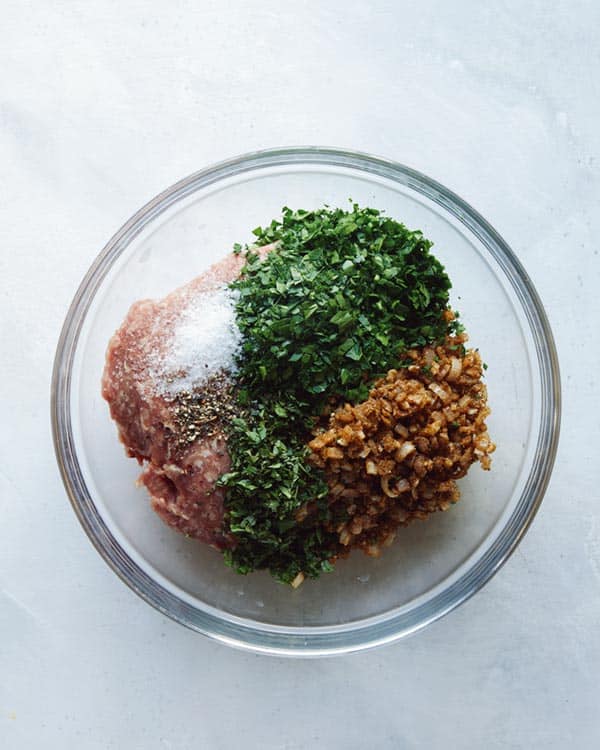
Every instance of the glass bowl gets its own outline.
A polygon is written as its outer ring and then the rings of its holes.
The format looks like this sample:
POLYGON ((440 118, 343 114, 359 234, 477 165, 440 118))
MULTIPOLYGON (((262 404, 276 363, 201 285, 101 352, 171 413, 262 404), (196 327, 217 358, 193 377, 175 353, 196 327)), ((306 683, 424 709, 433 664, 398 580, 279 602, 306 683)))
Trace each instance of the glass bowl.
POLYGON ((226 643, 256 651, 284 655, 327 655, 354 651, 393 641, 416 631, 445 614, 476 592, 501 566, 518 544, 541 502, 554 462, 559 426, 559 373, 552 335, 540 300, 517 258, 495 230, 470 206, 442 185, 405 166, 362 154, 322 148, 294 148, 253 153, 224 162, 185 178, 156 197, 129 220, 106 245, 83 280, 68 313, 57 349, 52 388, 52 414, 55 448, 66 489, 82 526, 103 558, 130 587, 161 612, 188 627, 226 643), (459 310, 473 346, 478 347, 489 368, 486 376, 492 413, 487 425, 497 446, 490 473, 475 466, 460 483, 462 498, 455 507, 401 530, 394 545, 376 560, 355 552, 333 571, 292 591, 262 572, 241 577, 225 566, 219 552, 170 530, 151 510, 145 491, 134 484, 140 468, 126 455, 99 389, 107 342, 135 299, 162 296, 195 276, 239 242, 252 241, 251 229, 280 215, 281 207, 349 206, 348 199, 381 209, 434 241, 434 252, 444 264, 453 282, 451 305, 459 310))

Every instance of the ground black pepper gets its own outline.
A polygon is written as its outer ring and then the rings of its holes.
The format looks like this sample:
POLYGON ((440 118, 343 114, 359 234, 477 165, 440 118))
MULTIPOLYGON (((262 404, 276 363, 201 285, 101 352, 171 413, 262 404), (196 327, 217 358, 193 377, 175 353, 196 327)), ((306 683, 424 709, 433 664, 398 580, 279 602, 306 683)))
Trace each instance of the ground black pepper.
POLYGON ((235 397, 235 388, 229 375, 224 370, 212 376, 201 386, 192 392, 184 391, 177 394, 174 399, 175 405, 174 414, 177 425, 177 444, 179 448, 184 448, 199 439, 209 437, 223 430, 224 425, 228 424, 239 412, 235 397))

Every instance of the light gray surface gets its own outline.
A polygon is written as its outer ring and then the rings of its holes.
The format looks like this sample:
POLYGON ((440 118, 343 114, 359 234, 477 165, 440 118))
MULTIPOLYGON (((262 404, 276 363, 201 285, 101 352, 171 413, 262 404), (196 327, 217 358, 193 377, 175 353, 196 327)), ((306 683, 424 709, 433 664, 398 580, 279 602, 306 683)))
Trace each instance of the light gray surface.
POLYGON ((36 2, 4 0, 0 28, 0 268, 1 360, 0 506, 0 745, 7 750, 33 748, 289 748, 594 748, 599 746, 598 677, 600 670, 600 532, 597 369, 599 356, 600 104, 599 7, 596 2, 415 3, 369 2, 36 2), (164 619, 129 591, 102 562, 79 527, 61 485, 51 446, 48 410, 51 363, 62 320, 81 277, 110 234, 144 202, 178 178, 219 159, 257 148, 313 142, 363 150, 402 161, 436 178, 468 200, 492 222, 519 254, 544 300, 555 332, 562 366, 565 414, 557 467, 541 511, 519 550, 488 586, 467 604, 413 639, 357 656, 320 661, 288 661, 243 654, 213 643, 164 619))

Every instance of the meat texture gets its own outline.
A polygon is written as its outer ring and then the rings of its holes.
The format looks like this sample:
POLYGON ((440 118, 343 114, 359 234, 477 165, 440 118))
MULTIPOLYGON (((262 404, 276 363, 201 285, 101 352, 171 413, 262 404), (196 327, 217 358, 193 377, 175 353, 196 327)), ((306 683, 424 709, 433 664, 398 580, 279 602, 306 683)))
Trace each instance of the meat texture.
POLYGON ((230 468, 230 462, 224 434, 220 431, 182 446, 178 433, 176 414, 177 405, 171 396, 158 393, 151 373, 157 359, 164 351, 174 327, 182 311, 194 296, 210 293, 237 277, 244 262, 243 257, 231 254, 206 272, 161 300, 143 300, 133 304, 124 321, 109 343, 102 383, 102 394, 109 404, 111 416, 117 424, 120 438, 129 455, 145 466, 139 480, 149 491, 153 508, 168 525, 192 537, 221 549, 231 546, 234 540, 223 531, 224 496, 222 489, 216 486, 217 479, 230 468))

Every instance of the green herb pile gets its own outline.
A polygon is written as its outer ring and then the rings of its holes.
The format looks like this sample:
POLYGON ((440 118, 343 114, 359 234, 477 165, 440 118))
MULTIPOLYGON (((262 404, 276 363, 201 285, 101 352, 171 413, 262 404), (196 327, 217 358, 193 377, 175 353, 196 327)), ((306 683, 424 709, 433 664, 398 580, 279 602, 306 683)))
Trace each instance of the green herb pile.
POLYGON ((325 481, 320 471, 307 462, 310 427, 326 406, 341 400, 355 402, 364 401, 373 382, 392 368, 402 367, 404 351, 436 341, 456 331, 459 324, 445 322, 450 282, 441 263, 430 253, 431 242, 374 209, 354 205, 351 211, 325 208, 314 211, 283 209, 283 219, 254 230, 257 247, 277 242, 277 248, 262 259, 254 249, 246 249, 246 263, 239 279, 230 285, 239 292, 235 315, 244 340, 239 357, 238 399, 244 415, 231 424, 229 442, 232 470, 220 480, 226 488, 226 521, 239 542, 234 550, 226 552, 227 562, 241 574, 266 567, 282 582, 291 582, 299 572, 312 578, 331 568, 329 560, 337 551, 337 536, 323 528, 330 520, 325 481), (296 521, 298 511, 307 505, 311 511, 303 522, 296 521))
POLYGON ((328 560, 337 552, 337 535, 325 531, 323 525, 329 518, 328 489, 321 472, 307 463, 306 430, 298 427, 304 423, 300 417, 295 424, 293 416, 281 405, 266 397, 244 417, 236 420, 231 425, 228 446, 232 461, 232 470, 221 481, 228 489, 226 505, 229 529, 239 539, 236 548, 225 552, 226 561, 240 574, 267 567, 280 582, 291 583, 299 572, 314 578, 324 571, 332 570, 328 560), (295 519, 299 509, 308 504, 315 507, 310 517, 300 524, 295 519))

